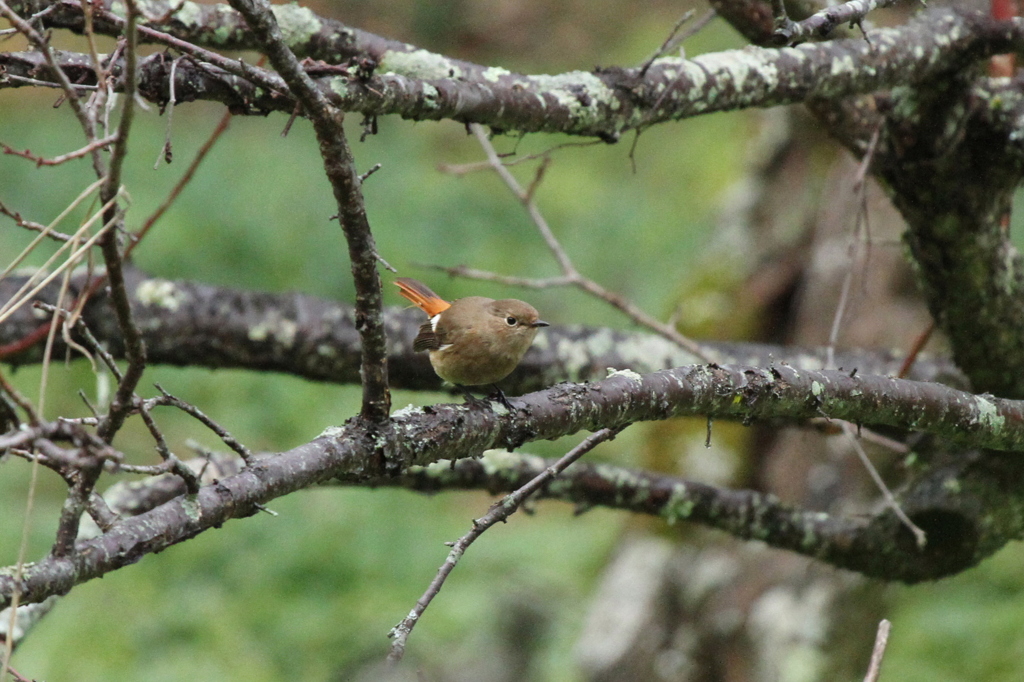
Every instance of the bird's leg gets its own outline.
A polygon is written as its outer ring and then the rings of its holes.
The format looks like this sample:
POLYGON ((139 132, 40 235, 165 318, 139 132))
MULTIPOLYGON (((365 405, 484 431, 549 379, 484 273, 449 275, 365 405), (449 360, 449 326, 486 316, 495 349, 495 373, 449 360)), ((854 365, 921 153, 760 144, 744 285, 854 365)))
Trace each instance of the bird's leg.
POLYGON ((473 395, 467 387, 459 384, 454 384, 462 393, 468 406, 475 407, 485 407, 489 406, 489 398, 481 398, 473 395))
POLYGON ((508 400, 504 393, 496 384, 492 384, 493 392, 488 396, 488 400, 496 400, 499 402, 511 412, 515 412, 515 409, 508 400))
POLYGON ((492 392, 485 398, 480 398, 472 394, 466 386, 454 384, 463 394, 467 404, 473 407, 488 407, 491 401, 496 401, 501 403, 505 408, 511 412, 515 412, 515 409, 508 400, 503 391, 494 384, 491 384, 492 392))

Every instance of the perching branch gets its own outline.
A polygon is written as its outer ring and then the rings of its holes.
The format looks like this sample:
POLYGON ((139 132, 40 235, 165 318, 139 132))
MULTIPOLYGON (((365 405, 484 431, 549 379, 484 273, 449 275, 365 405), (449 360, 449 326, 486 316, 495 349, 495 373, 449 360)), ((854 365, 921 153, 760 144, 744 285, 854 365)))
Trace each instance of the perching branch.
POLYGON ((919 498, 939 494, 950 507, 937 512, 914 515, 917 498, 904 496, 901 507, 933 538, 923 552, 899 539, 905 528, 887 514, 875 520, 883 530, 863 537, 869 551, 859 554, 863 561, 887 548, 886 560, 871 574, 907 580, 931 578, 962 570, 1021 534, 1021 501, 1005 492, 1022 488, 1005 484, 1012 477, 1024 478, 1024 463, 1016 452, 1024 449, 1024 403, 964 393, 938 385, 832 371, 800 371, 784 366, 765 368, 682 367, 643 376, 624 371, 592 384, 564 384, 514 400, 515 414, 451 405, 406 409, 395 413, 384 431, 371 423, 356 421, 326 431, 320 437, 295 449, 261 459, 258 464, 200 489, 198 495, 175 499, 137 517, 120 522, 102 536, 79 544, 65 557, 47 557, 28 567, 17 582, 9 571, 0 572, 0 607, 6 606, 16 591, 29 603, 69 591, 76 584, 98 577, 236 518, 249 516, 270 499, 333 479, 354 483, 371 481, 372 462, 383 461, 394 472, 444 459, 470 458, 494 447, 516 447, 534 440, 556 438, 583 430, 614 428, 632 422, 692 415, 746 420, 804 420, 824 415, 859 423, 926 432, 976 447, 1010 451, 1006 455, 989 454, 982 460, 961 457, 956 469, 934 468, 917 487, 919 498), (984 509, 984 523, 972 524, 966 519, 979 497, 991 496, 999 491, 1001 504, 984 509), (897 566, 891 554, 901 551, 907 561, 897 566))

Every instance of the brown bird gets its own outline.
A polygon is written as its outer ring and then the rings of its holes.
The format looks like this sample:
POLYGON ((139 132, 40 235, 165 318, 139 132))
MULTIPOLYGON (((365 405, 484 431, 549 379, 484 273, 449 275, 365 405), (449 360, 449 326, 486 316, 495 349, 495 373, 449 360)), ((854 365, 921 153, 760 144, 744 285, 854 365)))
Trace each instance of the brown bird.
MULTIPOLYGON (((430 361, 437 375, 460 389, 473 404, 479 401, 464 387, 494 384, 509 375, 519 363, 534 339, 538 329, 550 325, 540 319, 537 311, 530 304, 514 299, 496 300, 478 296, 465 297, 448 303, 421 282, 410 278, 399 278, 394 281, 403 296, 429 315, 429 321, 422 325, 413 343, 414 351, 428 351, 430 361)), ((512 409, 501 390, 493 386, 497 397, 507 408, 512 409)))

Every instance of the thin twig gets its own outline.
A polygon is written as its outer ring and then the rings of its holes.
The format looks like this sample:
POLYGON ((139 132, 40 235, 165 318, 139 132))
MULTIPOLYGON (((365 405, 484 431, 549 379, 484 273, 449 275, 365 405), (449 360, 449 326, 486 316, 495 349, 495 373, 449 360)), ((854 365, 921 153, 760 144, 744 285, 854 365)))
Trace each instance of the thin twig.
MULTIPOLYGON (((72 252, 65 261, 27 293, 23 293, 33 282, 34 274, 7 303, 0 307, 0 324, 17 310, 57 277, 76 265, 87 253, 97 241, 101 239, 113 226, 113 222, 109 222, 99 229, 96 234, 72 252)), ((37 272, 42 272, 66 247, 70 248, 76 243, 73 239, 61 247, 37 272)), ((89 227, 92 221, 90 221, 78 233, 89 227)))
MULTIPOLYGON (((854 178, 854 189, 858 198, 858 210, 856 214, 854 228, 848 250, 850 263, 843 280, 839 298, 833 318, 826 350, 826 361, 825 368, 833 368, 835 351, 848 303, 855 268, 859 260, 862 227, 867 236, 864 241, 870 249, 870 235, 868 231, 868 218, 866 198, 866 175, 874 156, 881 131, 881 122, 875 129, 854 178)), ((867 264, 865 259, 865 269, 867 264)))
MULTIPOLYGON (((885 436, 872 429, 867 428, 858 424, 856 431, 858 438, 891 451, 898 454, 908 454, 911 449, 906 443, 885 436)), ((821 418, 809 420, 809 425, 819 428, 827 435, 836 435, 842 430, 835 426, 842 420, 821 418)))
POLYGON ((361 184, 363 182, 382 167, 382 163, 376 163, 370 168, 365 172, 359 175, 358 178, 361 184))
MULTIPOLYGON (((134 321, 123 270, 123 258, 116 231, 110 231, 100 243, 106 267, 106 277, 109 284, 109 297, 124 344, 127 366, 104 419, 97 428, 97 434, 108 443, 120 429, 133 406, 135 389, 146 367, 146 348, 140 331, 134 321)), ((123 31, 126 38, 122 110, 118 128, 118 139, 113 148, 107 180, 101 190, 101 198, 108 200, 116 197, 115 188, 119 187, 122 168, 127 154, 127 143, 134 116, 134 108, 137 85, 137 22, 139 13, 135 0, 125 0, 126 18, 123 31)), ((104 215, 112 222, 117 214, 112 207, 104 215)))
POLYGON ((188 494, 193 495, 198 493, 201 486, 197 477, 193 471, 171 452, 161 431, 150 413, 150 408, 146 401, 140 399, 135 403, 146 426, 156 443, 156 448, 161 457, 168 465, 170 470, 184 481, 188 494))
POLYGON ((836 27, 846 24, 859 26, 864 39, 870 44, 863 22, 868 13, 876 9, 893 6, 898 0, 854 0, 826 8, 803 20, 795 22, 785 17, 784 8, 780 20, 777 7, 782 5, 782 0, 773 0, 773 7, 776 7, 776 20, 773 38, 777 45, 794 45, 814 37, 826 38, 830 36, 836 27))
POLYGON ((917 336, 909 352, 900 367, 896 376, 899 378, 905 378, 909 373, 924 347, 930 339, 936 328, 934 318, 929 324, 926 329, 917 336))
POLYGON ((170 394, 159 384, 154 385, 163 397, 150 400, 150 404, 157 404, 174 406, 197 419, 212 431, 230 448, 240 455, 247 465, 252 464, 255 460, 255 456, 249 449, 236 439, 226 430, 196 407, 170 394))
POLYGON ((390 412, 391 398, 388 382, 387 352, 383 321, 383 298, 380 274, 377 268, 378 253, 367 215, 358 172, 342 124, 343 116, 319 89, 288 45, 267 0, 230 0, 230 5, 241 14, 273 67, 285 81, 291 94, 301 104, 306 115, 313 124, 327 177, 331 184, 338 207, 339 222, 345 235, 355 291, 355 314, 362 344, 362 356, 360 370, 362 381, 362 396, 361 417, 375 423, 385 423, 390 412))
POLYGON ((77 329, 94 353, 98 355, 117 382, 123 381, 123 376, 113 357, 94 336, 82 317, 79 316, 74 319, 74 328, 77 329))
POLYGON ((919 527, 906 515, 872 463, 861 445, 851 425, 844 421, 841 426, 859 459, 882 494, 887 504, 899 519, 911 532, 915 537, 918 547, 922 549, 926 546, 927 540, 925 532, 919 527))
MULTIPOLYGON (((102 185, 102 179, 95 182, 86 188, 67 206, 61 212, 50 224, 39 230, 40 234, 9 264, 5 268, 0 274, 0 281, 4 278, 26 258, 45 237, 58 225, 80 204, 102 185)), ((89 220, 76 231, 76 235, 69 236, 63 241, 67 242, 72 240, 77 235, 83 233, 102 215, 102 208, 89 220)), ((63 246, 43 265, 35 270, 44 270, 56 259, 58 254, 63 251, 63 246)))
POLYGON ((172 60, 169 74, 168 83, 169 98, 166 106, 167 114, 167 118, 164 144, 154 164, 154 170, 158 170, 161 159, 170 164, 172 161, 172 141, 171 136, 173 113, 177 104, 175 90, 175 86, 176 72, 178 64, 183 57, 172 60))
POLYGON ((886 619, 882 619, 879 623, 868 670, 863 682, 877 682, 880 674, 882 661, 884 656, 891 627, 891 623, 886 619))
MULTIPOLYGON (((44 87, 56 89, 63 89, 62 84, 49 81, 44 81, 14 74, 5 74, 5 79, 37 87, 44 87)), ((71 84, 72 87, 79 90, 88 91, 97 90, 97 85, 81 84, 71 84)))
MULTIPOLYGON (((675 42, 675 38, 684 23, 686 23, 695 14, 695 10, 691 9, 685 12, 672 28, 660 47, 645 60, 638 73, 639 78, 643 78, 648 70, 655 60, 662 56, 671 49, 671 45, 675 42)), ((714 10, 711 10, 710 15, 714 16, 714 10)))
POLYGON ((469 546, 488 529, 497 523, 506 521, 522 504, 529 496, 536 492, 571 464, 602 442, 612 439, 628 425, 601 429, 585 439, 555 463, 523 486, 494 504, 483 517, 474 520, 472 529, 455 543, 451 543, 452 549, 431 584, 417 602, 410 614, 391 630, 389 636, 394 639, 388 658, 389 663, 397 663, 403 656, 408 638, 416 624, 433 599, 438 594, 446 579, 469 546))
MULTIPOLYGON (((169 47, 195 58, 199 62, 206 62, 224 70, 233 75, 253 83, 283 97, 291 97, 289 89, 284 80, 272 72, 247 64, 240 59, 227 58, 220 54, 197 46, 192 43, 143 25, 138 27, 138 32, 149 40, 169 47)), ((110 11, 102 11, 104 20, 123 28, 126 20, 110 11)))
POLYGON ((71 240, 72 236, 48 228, 50 227, 23 218, 20 213, 11 209, 0 201, 0 213, 9 217, 20 227, 40 233, 45 237, 58 242, 66 242, 71 240))
MULTIPOLYGON (((632 166, 633 173, 637 173, 636 159, 635 154, 641 134, 661 105, 685 76, 685 72, 681 72, 672 82, 660 89, 661 93, 655 101, 653 105, 648 108, 641 120, 635 127, 635 132, 628 156, 632 166)), ((718 15, 713 8, 694 23, 689 29, 674 39, 670 36, 663 45, 661 49, 644 64, 638 74, 641 79, 645 76, 647 71, 657 58, 665 53, 670 49, 700 31, 718 15)))
MULTIPOLYGON (((35 457, 30 468, 30 477, 26 499, 21 537, 14 573, 15 584, 19 585, 24 573, 25 563, 31 526, 31 519, 35 501, 40 464, 39 459, 35 457)), ((42 363, 37 413, 41 417, 45 417, 45 399, 57 323, 56 313, 53 314, 47 336, 42 363)), ((10 636, 5 638, 3 660, 0 666, 0 681, 4 679, 13 650, 15 627, 19 602, 21 595, 20 590, 16 587, 11 595, 10 614, 7 630, 10 636)), ((66 293, 68 277, 64 277, 57 302, 59 308, 66 293)))
POLYGON ((2 372, 0 372, 0 389, 10 397, 25 413, 30 424, 37 427, 41 422, 40 416, 30 400, 18 391, 6 378, 2 372))
MULTIPOLYGON (((501 157, 501 164, 511 167, 534 160, 546 158, 556 151, 564 148, 577 147, 588 147, 596 145, 605 145, 606 143, 600 140, 592 140, 583 142, 568 142, 552 146, 541 152, 510 158, 501 157)), ((438 164, 438 171, 458 176, 480 171, 491 170, 493 166, 489 160, 461 164, 438 164)))
POLYGON ((10 674, 15 682, 35 682, 27 678, 22 675, 10 666, 6 666, 6 672, 10 674))
POLYGON ((530 278, 502 275, 468 267, 463 265, 457 266, 442 266, 434 264, 421 263, 413 261, 411 265, 442 271, 453 277, 462 277, 470 279, 500 283, 509 286, 534 289, 542 289, 563 286, 572 286, 576 284, 576 280, 572 277, 564 276, 545 278, 530 278))
MULTIPOLYGON (((109 100, 110 91, 109 70, 105 68, 100 58, 95 39, 92 3, 87 0, 80 0, 80 5, 82 9, 84 22, 84 28, 83 32, 86 37, 89 48, 90 60, 97 79, 97 93, 104 102, 109 100)), ((50 7, 57 7, 56 2, 50 7)), ((99 100, 96 104, 102 104, 99 100)))
POLYGON ((212 148, 215 143, 226 130, 232 117, 231 111, 225 111, 214 130, 197 152, 192 161, 182 176, 172 189, 162 204, 147 218, 139 229, 131 234, 130 241, 125 250, 125 257, 129 256, 137 245, 174 202, 193 177, 200 164, 212 148))
POLYGON ((12 155, 27 159, 33 161, 37 167, 46 166, 53 166, 60 165, 68 161, 80 158, 89 154, 95 150, 108 146, 116 141, 117 135, 111 135, 106 137, 96 140, 75 151, 58 156, 49 159, 33 155, 29 150, 19 151, 3 143, 0 144, 3 149, 5 154, 12 155))
MULTIPOLYGON (((712 358, 700 345, 679 333, 676 329, 652 317, 619 294, 610 291, 578 272, 537 207, 530 193, 522 187, 501 160, 490 141, 482 125, 471 123, 470 128, 483 148, 490 164, 517 198, 524 206, 548 247, 558 263, 563 274, 561 278, 550 278, 543 280, 532 280, 532 284, 522 284, 536 289, 545 286, 575 286, 603 300, 627 315, 635 322, 654 331, 683 348, 704 362, 713 362, 712 358)), ((460 268, 458 274, 468 277, 500 281, 501 276, 460 268)), ((531 280, 519 279, 519 283, 531 280)))
MULTIPOLYGON (((96 141, 95 124, 79 97, 75 87, 64 72, 59 66, 47 40, 8 6, 4 0, 0 0, 0 15, 4 16, 11 24, 29 40, 43 56, 51 72, 58 81, 89 142, 96 141)), ((92 149, 91 154, 94 168, 98 176, 105 176, 105 164, 97 149, 92 149)))

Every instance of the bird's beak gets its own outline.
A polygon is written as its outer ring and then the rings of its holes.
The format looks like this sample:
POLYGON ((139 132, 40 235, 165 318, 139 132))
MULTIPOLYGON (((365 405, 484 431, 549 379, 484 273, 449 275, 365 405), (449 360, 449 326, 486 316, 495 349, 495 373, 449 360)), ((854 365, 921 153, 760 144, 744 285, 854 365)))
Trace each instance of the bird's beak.
POLYGON ((530 325, 533 328, 547 327, 550 326, 547 322, 541 320, 538 320, 530 325))

